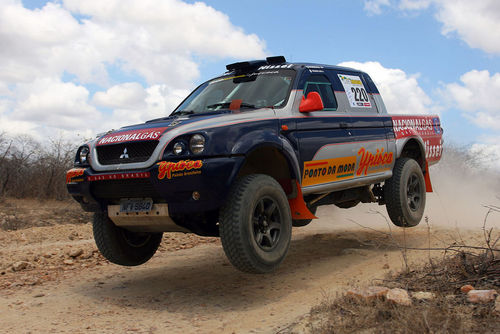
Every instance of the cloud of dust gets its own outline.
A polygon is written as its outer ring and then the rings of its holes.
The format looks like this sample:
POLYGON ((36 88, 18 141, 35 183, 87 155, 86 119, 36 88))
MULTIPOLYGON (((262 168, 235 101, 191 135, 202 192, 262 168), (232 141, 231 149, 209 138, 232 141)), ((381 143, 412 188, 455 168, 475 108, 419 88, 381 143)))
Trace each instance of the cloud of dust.
MULTIPOLYGON (((500 172, 485 168, 480 162, 468 149, 450 145, 445 148, 442 160, 430 169, 431 178, 434 192, 427 194, 426 214, 434 225, 475 229, 482 226, 488 210, 484 205, 492 205, 500 207, 500 172)), ((500 228, 500 212, 491 212, 487 220, 487 226, 500 228)))

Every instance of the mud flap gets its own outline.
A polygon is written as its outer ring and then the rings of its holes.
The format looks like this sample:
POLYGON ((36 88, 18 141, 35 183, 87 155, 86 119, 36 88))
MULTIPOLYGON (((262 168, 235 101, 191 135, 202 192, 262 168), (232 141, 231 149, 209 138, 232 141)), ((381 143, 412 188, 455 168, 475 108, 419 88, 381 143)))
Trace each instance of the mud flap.
POLYGON ((307 207, 302 194, 301 187, 298 181, 295 179, 294 193, 296 194, 295 198, 288 199, 291 211, 292 219, 297 220, 313 219, 317 219, 318 217, 311 213, 307 207))
POLYGON ((425 185, 426 187, 426 192, 433 192, 433 190, 430 177, 429 166, 429 164, 426 160, 426 166, 424 174, 425 185))

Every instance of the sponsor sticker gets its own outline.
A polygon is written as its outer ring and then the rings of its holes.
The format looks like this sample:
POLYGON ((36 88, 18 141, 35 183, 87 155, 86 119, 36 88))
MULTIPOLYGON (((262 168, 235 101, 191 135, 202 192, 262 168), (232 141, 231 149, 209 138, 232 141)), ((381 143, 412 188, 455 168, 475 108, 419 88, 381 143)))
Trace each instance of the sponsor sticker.
POLYGON ((352 178, 354 175, 356 163, 356 156, 346 157, 331 159, 309 161, 304 163, 304 171, 302 181, 302 186, 306 186, 332 182, 352 178))
POLYGON ((343 86, 349 101, 350 107, 361 108, 371 108, 372 106, 365 88, 359 76, 348 75, 342 74, 337 74, 343 86))
POLYGON ((167 179, 171 179, 173 177, 196 175, 201 174, 201 169, 203 165, 202 160, 182 160, 177 162, 171 162, 163 161, 158 163, 158 179, 162 180, 166 177, 167 179))
POLYGON ((413 135, 415 131, 422 136, 428 136, 438 134, 440 133, 439 119, 427 116, 392 116, 393 127, 395 132, 396 139, 397 139, 413 135))
POLYGON ((85 171, 85 169, 81 168, 74 168, 69 170, 68 170, 66 174, 66 184, 70 183, 81 182, 85 179, 82 177, 85 171))
POLYGON ((376 152, 372 152, 363 147, 358 150, 357 156, 353 156, 330 159, 308 161, 304 163, 304 170, 302 180, 302 186, 307 186, 334 182, 349 179, 356 177, 361 177, 373 173, 381 172, 390 169, 394 158, 392 152, 386 152, 384 148, 376 149, 376 152))
POLYGON ((98 140, 97 145, 115 144, 118 143, 138 141, 147 140, 158 140, 163 132, 168 128, 162 127, 160 128, 154 128, 134 130, 115 133, 109 134, 103 137, 98 140))
POLYGON ((442 144, 442 130, 439 118, 435 116, 391 116, 396 139, 414 136, 417 134, 423 139, 425 147, 426 159, 432 161, 437 161, 441 158, 443 149, 442 144))
POLYGON ((443 149, 442 143, 442 139, 430 138, 432 139, 426 140, 424 142, 426 155, 426 159, 431 161, 438 160, 441 158, 443 149))
POLYGON ((356 171, 357 176, 365 175, 376 172, 380 172, 384 170, 390 169, 393 159, 393 152, 385 152, 384 148, 377 149, 375 154, 374 154, 363 147, 358 151, 359 162, 358 167, 356 171))
POLYGON ((147 172, 134 172, 132 173, 122 173, 104 174, 100 174, 88 176, 87 179, 90 182, 98 181, 115 180, 134 179, 145 178, 149 178, 151 173, 147 172))

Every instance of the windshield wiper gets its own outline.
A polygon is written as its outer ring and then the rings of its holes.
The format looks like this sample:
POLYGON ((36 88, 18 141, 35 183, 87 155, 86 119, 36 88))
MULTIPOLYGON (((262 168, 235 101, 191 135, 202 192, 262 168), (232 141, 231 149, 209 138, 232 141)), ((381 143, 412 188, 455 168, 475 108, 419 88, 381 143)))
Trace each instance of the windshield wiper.
MULTIPOLYGON (((222 107, 226 108, 230 106, 231 102, 219 102, 221 103, 217 103, 206 106, 206 108, 210 109, 218 107, 222 107)), ((257 108, 255 105, 246 103, 241 103, 240 108, 257 108)))
POLYGON ((179 110, 174 112, 169 116, 180 115, 187 115, 196 113, 192 110, 179 110))

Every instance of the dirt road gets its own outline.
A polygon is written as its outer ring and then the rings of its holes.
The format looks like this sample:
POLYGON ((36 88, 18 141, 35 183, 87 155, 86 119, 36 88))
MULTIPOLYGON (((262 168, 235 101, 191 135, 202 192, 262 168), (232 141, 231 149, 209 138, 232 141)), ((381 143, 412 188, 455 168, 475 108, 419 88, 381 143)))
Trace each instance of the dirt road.
MULTIPOLYGON (((468 243, 478 243, 483 237, 479 227, 474 226, 474 232, 469 232, 466 227, 443 227, 434 223, 431 217, 428 225, 424 222, 417 227, 403 231, 387 225, 384 217, 373 210, 385 213, 382 207, 368 205, 346 210, 320 208, 319 216, 323 218, 304 228, 294 229, 294 235, 288 256, 277 272, 264 275, 249 275, 238 272, 228 262, 217 239, 205 239, 194 248, 181 236, 167 238, 160 253, 145 265, 133 268, 125 268, 110 264, 95 254, 89 224, 68 227, 63 234, 74 234, 78 239, 62 243, 55 238, 30 243, 29 231, 22 232, 27 242, 1 249, 4 261, 6 256, 15 257, 20 254, 46 254, 47 250, 56 249, 66 252, 64 247, 84 247, 84 252, 92 255, 86 260, 74 259, 72 263, 62 267, 50 262, 53 258, 62 263, 64 256, 56 253, 45 259, 50 263, 22 273, 25 281, 34 280, 33 276, 49 276, 53 278, 28 284, 11 283, 15 273, 4 272, 11 282, 3 285, 0 295, 0 332, 11 333, 45 332, 68 333, 263 333, 276 333, 325 299, 350 286, 366 284, 390 271, 400 270, 404 262, 399 245, 410 247, 433 245, 445 245, 452 240, 462 239, 468 243)), ((428 252, 410 250, 408 263, 423 261, 428 257, 428 252)), ((493 218, 490 223, 498 225, 498 218, 493 218)), ((476 224, 480 227, 482 222, 479 216, 476 224)), ((10 236, 3 234, 4 241, 10 236)))

